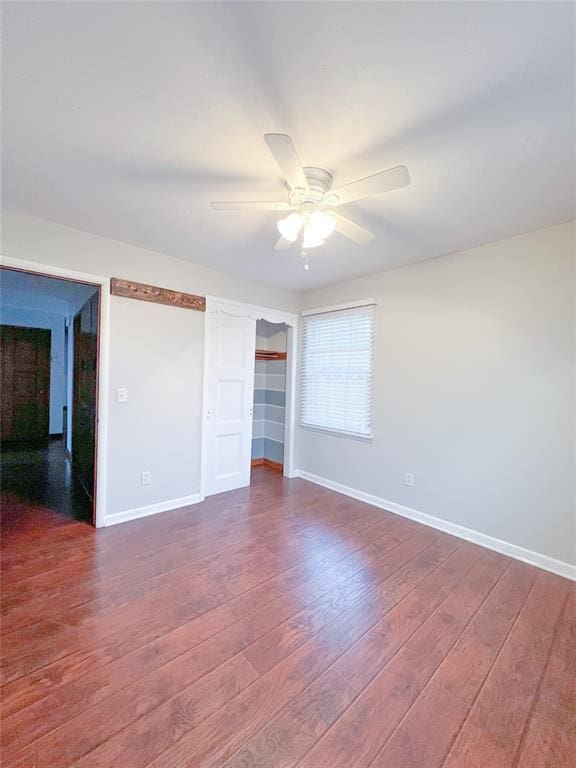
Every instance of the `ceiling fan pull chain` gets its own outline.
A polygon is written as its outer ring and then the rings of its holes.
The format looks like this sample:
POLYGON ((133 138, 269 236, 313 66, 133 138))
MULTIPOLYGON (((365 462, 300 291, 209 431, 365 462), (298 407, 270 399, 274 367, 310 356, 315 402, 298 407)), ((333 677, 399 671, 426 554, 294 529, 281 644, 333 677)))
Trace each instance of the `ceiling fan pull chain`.
POLYGON ((304 260, 304 268, 307 272, 309 270, 308 255, 308 249, 304 248, 301 253, 301 256, 304 260))

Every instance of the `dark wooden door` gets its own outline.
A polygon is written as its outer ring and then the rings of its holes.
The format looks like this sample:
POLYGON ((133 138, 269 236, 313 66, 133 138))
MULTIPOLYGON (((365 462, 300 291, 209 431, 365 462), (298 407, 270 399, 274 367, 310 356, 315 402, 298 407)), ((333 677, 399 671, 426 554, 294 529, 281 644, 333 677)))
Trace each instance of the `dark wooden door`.
POLYGON ((49 436, 50 372, 51 331, 46 329, 26 328, 7 325, 1 325, 0 330, 2 371, 1 376, 1 437, 3 441, 16 440, 47 440, 49 436))
POLYGON ((97 294, 88 300, 74 318, 73 331, 74 354, 73 359, 72 448, 72 464, 74 472, 92 499, 94 492, 96 417, 99 296, 97 294))

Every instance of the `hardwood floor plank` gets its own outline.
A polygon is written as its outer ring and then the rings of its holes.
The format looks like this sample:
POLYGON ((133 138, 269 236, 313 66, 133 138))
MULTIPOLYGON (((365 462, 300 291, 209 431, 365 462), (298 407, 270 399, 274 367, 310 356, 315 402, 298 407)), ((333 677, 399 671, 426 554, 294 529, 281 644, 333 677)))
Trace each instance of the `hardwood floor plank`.
POLYGON ((73 626, 78 626, 84 620, 137 600, 153 589, 159 589, 172 583, 202 576, 210 570, 222 568, 223 554, 227 560, 250 556, 265 546, 261 537, 246 537, 219 549, 196 559, 195 552, 185 545, 181 547, 177 557, 166 561, 161 551, 157 558, 143 567, 132 570, 100 585, 87 588, 79 587, 72 593, 68 590, 32 603, 6 614, 6 637, 18 630, 35 631, 42 618, 61 621, 73 626), (82 601, 76 605, 78 595, 82 601))
POLYGON ((321 638, 313 638, 207 720, 150 763, 150 768, 190 768, 198 766, 205 768, 220 768, 224 762, 298 694, 329 668, 343 647, 358 630, 357 616, 351 615, 345 629, 341 629, 341 634, 330 643, 321 638))
POLYGON ((488 675, 443 765, 449 768, 506 768, 512 764, 548 653, 553 638, 555 626, 562 609, 568 590, 568 582, 546 573, 539 573, 533 588, 488 675))
MULTIPOLYGON (((164 716, 171 707, 170 700, 174 702, 174 717, 176 721, 180 715, 179 706, 189 707, 190 723, 199 722, 211 711, 218 709, 223 702, 248 686, 258 675, 242 657, 236 657, 221 665, 212 665, 206 660, 205 665, 189 663, 189 659, 181 657, 131 686, 106 699, 102 704, 87 710, 35 742, 33 748, 37 765, 58 768, 81 764, 93 764, 91 760, 82 761, 90 752, 106 742, 111 744, 111 754, 115 754, 117 749, 122 750, 123 738, 116 740, 115 735, 157 708, 161 709, 160 716, 164 716), (204 678, 204 672, 212 666, 216 667, 204 678)), ((98 755, 107 754, 104 748, 98 751, 98 755)), ((145 750, 146 740, 140 749, 145 750)), ((104 760, 103 765, 109 764, 104 760)))
MULTIPOLYGON (((317 744, 300 764, 308 768, 346 768, 353 759, 355 768, 366 768, 372 766, 378 754, 435 672, 442 652, 456 642, 467 622, 471 620, 481 605, 498 600, 496 589, 500 582, 503 570, 481 559, 417 630, 392 657, 322 740, 317 744), (428 653, 420 652, 424 645, 428 653)), ((518 578, 528 592, 532 583, 519 574, 518 578)))
POLYGON ((99 531, 43 507, 11 499, 3 532, 3 671, 11 681, 3 685, 2 768, 241 768, 442 768, 566 768, 575 763, 576 586, 556 577, 302 480, 290 480, 262 468, 254 471, 251 487, 213 497, 202 504, 99 531))
MULTIPOLYGON (((415 535, 394 549, 386 556, 375 560, 372 568, 361 572, 341 586, 279 626, 251 645, 244 653, 250 662, 261 674, 267 671, 328 624, 336 620, 342 612, 360 600, 370 598, 371 592, 386 582, 389 577, 422 552, 439 540, 425 531, 415 535)), ((443 539, 440 543, 442 553, 447 544, 443 539)), ((430 555, 426 554, 421 559, 430 555)))
POLYGON ((533 569, 513 563, 458 640, 447 654, 433 676, 376 759, 373 765, 398 766, 410 765, 414 768, 436 768, 441 765, 468 712, 471 705, 534 583, 536 575, 533 569))
POLYGON ((572 768, 576 763, 576 587, 572 585, 563 615, 559 623, 556 636, 538 694, 521 744, 514 762, 515 768, 572 768))
MULTIPOLYGON (((44 696, 33 702, 23 694, 15 699, 13 689, 11 702, 12 716, 5 717, 2 738, 4 748, 15 749, 42 735, 78 713, 78 709, 94 705, 112 694, 211 637, 208 655, 202 648, 188 660, 190 664, 201 664, 210 658, 213 664, 220 663, 299 610, 303 604, 310 603, 327 591, 344 583, 367 564, 407 539, 414 532, 414 526, 402 524, 388 534, 383 534, 377 555, 371 551, 379 539, 344 558, 344 551, 332 554, 333 563, 327 553, 322 553, 310 563, 311 569, 294 568, 243 595, 163 636, 152 644, 125 656, 110 664, 99 668, 93 673, 59 686, 57 696, 44 696), (365 550, 370 554, 370 561, 358 556, 365 550), (316 566, 325 566, 319 579, 316 566), (228 633, 216 635, 228 627, 232 628, 228 633)), ((42 686, 39 693, 46 693, 46 687, 42 686)))
MULTIPOLYGON (((341 654, 370 628, 389 607, 389 603, 384 598, 376 605, 367 601, 360 601, 342 612, 338 622, 324 632, 320 632, 273 668, 247 690, 186 738, 167 751, 151 764, 155 768, 167 768, 171 766, 201 766, 208 768, 217 768, 263 725, 335 661, 341 654)), ((427 574, 436 567, 439 552, 432 552, 420 565, 420 569, 407 569, 403 577, 397 581, 407 591, 422 579, 422 571, 427 574)), ((453 549, 460 543, 454 542, 453 549)))
POLYGON ((178 569, 188 568, 194 564, 199 568, 221 561, 223 555, 252 551, 264 545, 280 559, 292 557, 295 552, 303 552, 305 557, 313 548, 333 548, 341 545, 340 541, 334 544, 334 531, 345 539, 359 532, 365 532, 361 541, 368 540, 368 531, 376 539, 384 532, 398 526, 399 520, 390 515, 384 520, 368 516, 355 516, 351 519, 345 517, 345 522, 331 525, 329 532, 320 525, 312 531, 295 528, 294 536, 287 540, 286 529, 280 532, 271 526, 257 537, 253 532, 240 536, 232 531, 211 541, 209 537, 200 544, 191 545, 188 540, 180 540, 155 552, 154 559, 146 558, 144 562, 117 576, 99 581, 97 585, 80 585, 72 589, 60 590, 49 596, 44 595, 10 611, 4 603, 4 633, 8 633, 41 620, 43 616, 51 619, 64 613, 67 621, 76 624, 84 617, 125 604, 146 589, 153 588, 156 584, 148 586, 146 580, 156 578, 178 569))
MULTIPOLYGON (((489 558, 473 545, 463 544, 460 548, 426 579, 415 587, 408 600, 404 600, 389 610, 382 619, 339 659, 336 668, 359 690, 364 689, 406 641, 410 637, 483 555, 484 563, 479 573, 485 568, 494 569, 489 558)), ((502 560, 500 564, 501 570, 507 564, 502 560)))
MULTIPOLYGON (((165 585, 170 589, 172 586, 171 582, 175 580, 179 583, 186 579, 196 575, 196 569, 186 569, 182 568, 175 574, 161 574, 153 587, 160 587, 165 585)), ((84 610, 88 612, 91 606, 86 606, 79 611, 77 616, 64 615, 60 618, 67 621, 74 626, 83 614, 84 610)), ((161 602, 164 601, 164 597, 160 595, 154 599, 161 602)), ((139 588, 141 592, 145 590, 145 586, 140 584, 139 588)), ((19 645, 19 638, 15 636, 14 642, 19 645)), ((197 567, 204 567, 207 563, 203 563, 197 567)), ((102 623, 100 623, 99 628, 102 632, 102 623)), ((170 594, 166 599, 170 599, 170 594)), ((221 563, 221 558, 218 559, 221 563)), ((51 623, 49 626, 53 626, 51 623)), ((91 631, 89 627, 88 631, 91 631)))
POLYGON ((127 637, 139 620, 146 617, 154 621, 159 613, 171 612, 175 616, 183 615, 188 620, 208 610, 216 600, 224 601, 275 575, 281 568, 275 556, 265 550, 258 551, 223 564, 191 581, 185 580, 176 588, 170 586, 152 593, 152 597, 142 599, 124 609, 119 609, 91 623, 87 622, 72 631, 68 626, 58 630, 45 642, 46 652, 41 654, 33 652, 20 655, 18 651, 26 646, 20 633, 14 633, 17 637, 4 652, 2 662, 3 680, 9 682, 49 663, 58 651, 59 656, 66 655, 71 650, 63 651, 67 638, 73 635, 77 645, 89 649, 96 635, 99 643, 117 636, 127 637))
MULTIPOLYGON (((250 685, 259 676, 241 656, 236 656, 145 715, 138 718, 134 723, 110 738, 110 729, 107 730, 107 740, 80 760, 73 762, 77 768, 101 768, 105 766, 121 766, 125 768, 142 768, 174 742, 191 730, 250 685)), ((56 768, 60 763, 60 753, 56 750, 56 760, 50 764, 56 768)))
MULTIPOLYGON (((36 597, 32 606, 26 606, 32 610, 40 603, 49 609, 54 607, 48 603, 53 596, 69 608, 74 605, 74 598, 77 598, 76 602, 83 605, 86 611, 90 611, 90 605, 101 596, 105 598, 110 588, 115 589, 117 595, 122 595, 122 586, 140 585, 147 576, 161 576, 168 571, 173 570, 174 564, 171 558, 166 564, 164 559, 167 551, 172 554, 168 548, 163 548, 152 559, 148 554, 143 560, 138 559, 138 569, 131 568, 126 572, 121 573, 112 579, 99 579, 96 583, 77 587, 74 594, 70 594, 69 587, 76 581, 69 578, 64 581, 66 588, 60 585, 48 594, 44 592, 40 598, 36 597)), ((331 521, 331 526, 339 532, 343 529, 342 533, 360 530, 373 521, 374 517, 365 515, 357 516, 351 522, 347 517, 347 513, 343 510, 338 516, 342 523, 331 521)), ((206 552, 206 544, 190 549, 190 563, 194 563, 213 552, 217 555, 223 556, 223 541, 226 537, 221 537, 206 552)), ((260 537, 256 536, 253 529, 248 540, 252 549, 256 548, 260 538, 263 545, 267 536, 274 537, 278 535, 274 528, 274 521, 267 521, 267 532, 260 529, 260 537)), ((245 544, 235 535, 231 538, 232 546, 228 545, 228 551, 233 553, 235 549, 239 549, 245 544)), ((10 610, 10 600, 4 599, 4 611, 10 610)), ((287 534, 285 523, 283 523, 285 540, 293 541, 287 534)), ((297 532, 293 542, 298 542, 301 532, 297 532)), ((303 526, 305 522, 299 521, 297 526, 303 526)), ((181 567, 182 563, 176 563, 176 567, 181 567)), ((307 533, 305 527, 302 532, 307 533)), ((48 614, 53 617, 54 613, 48 614)))
POLYGON ((244 768, 248 765, 252 768, 291 768, 314 744, 338 718, 355 698, 356 692, 344 678, 332 668, 321 675, 301 694, 293 699, 290 704, 243 745, 245 746, 223 764, 222 768, 244 768))
POLYGON ((246 537, 240 540, 236 538, 233 544, 222 543, 218 546, 211 545, 205 546, 197 553, 186 543, 179 543, 169 558, 164 558, 162 553, 156 558, 145 564, 98 585, 80 585, 75 588, 30 601, 24 605, 6 612, 4 620, 4 633, 7 635, 18 630, 26 630, 43 621, 56 618, 75 627, 85 619, 128 604, 156 586, 156 579, 168 573, 185 568, 188 573, 200 572, 210 565, 221 562, 222 557, 251 552, 265 545, 261 538, 246 537))
MULTIPOLYGON (((223 538, 233 542, 233 537, 251 536, 274 531, 274 517, 268 509, 251 512, 243 512, 239 518, 228 521, 218 518, 207 521, 200 521, 183 531, 165 534, 153 539, 136 540, 129 545, 124 544, 119 547, 103 547, 98 551, 78 555, 74 553, 70 560, 58 563, 45 572, 35 572, 34 563, 30 563, 34 573, 24 578, 7 579, 5 597, 7 608, 24 603, 31 597, 35 598, 39 591, 45 596, 51 593, 65 591, 70 585, 70 576, 93 584, 126 572, 134 568, 134 563, 144 563, 163 554, 163 550, 178 542, 193 546, 198 540, 205 544, 211 542, 220 546, 223 538)), ((290 532, 306 526, 305 508, 301 520, 288 515, 284 525, 290 532)), ((332 522, 345 518, 346 514, 339 503, 330 513, 332 522)))
MULTIPOLYGON (((113 637, 110 643, 100 643, 99 653, 87 648, 75 655, 67 657, 55 665, 43 669, 37 674, 32 674, 5 687, 5 699, 4 706, 10 711, 36 699, 32 692, 35 688, 45 694, 50 687, 57 686, 89 671, 91 666, 108 663, 114 659, 139 647, 159 636, 177 629, 190 621, 186 616, 175 615, 165 612, 158 618, 165 619, 164 623, 156 622, 151 628, 147 620, 140 636, 131 642, 132 638, 124 636, 116 641, 113 637)), ((247 599, 240 601, 243 606, 247 603, 254 610, 265 603, 270 592, 269 601, 280 595, 283 590, 291 589, 297 586, 302 577, 307 577, 308 570, 320 586, 329 581, 324 567, 328 564, 332 571, 342 559, 343 570, 350 567, 353 553, 356 549, 356 542, 353 542, 351 553, 347 557, 346 541, 339 541, 338 552, 325 553, 327 561, 322 554, 310 556, 301 568, 297 566, 285 571, 285 577, 281 575, 265 583, 256 593, 254 589, 246 595, 247 599)), ((401 519, 386 538, 386 543, 393 543, 407 536, 401 532, 412 532, 416 529, 415 525, 401 519)), ((221 605, 223 601, 212 595, 214 605, 221 605)), ((207 606, 207 610, 214 606, 207 606)))
MULTIPOLYGON (((86 539, 86 530, 94 532, 89 526, 84 526, 84 536, 81 541, 72 540, 68 552, 59 546, 52 551, 45 537, 39 539, 40 547, 35 552, 33 540, 27 539, 25 548, 21 548, 16 555, 4 546, 4 561, 9 567, 9 581, 19 581, 22 589, 22 566, 30 569, 32 574, 40 577, 44 568, 43 563, 46 558, 52 566, 50 570, 89 559, 100 568, 109 565, 113 565, 121 553, 133 556, 142 556, 151 551, 158 550, 180 540, 207 540, 211 537, 235 529, 238 533, 259 523, 266 525, 271 516, 281 509, 285 520, 295 523, 308 517, 322 519, 351 503, 359 503, 339 497, 329 509, 315 501, 323 495, 314 494, 303 498, 295 494, 285 497, 273 494, 235 504, 230 500, 227 506, 218 513, 218 508, 210 499, 203 504, 174 511, 170 515, 179 521, 179 525, 169 525, 159 517, 148 518, 149 524, 144 526, 142 521, 133 521, 124 525, 120 529, 102 529, 97 539, 92 534, 86 539), (293 514, 297 508, 300 514, 293 514)), ((365 504, 366 510, 359 512, 359 516, 375 515, 365 504)))

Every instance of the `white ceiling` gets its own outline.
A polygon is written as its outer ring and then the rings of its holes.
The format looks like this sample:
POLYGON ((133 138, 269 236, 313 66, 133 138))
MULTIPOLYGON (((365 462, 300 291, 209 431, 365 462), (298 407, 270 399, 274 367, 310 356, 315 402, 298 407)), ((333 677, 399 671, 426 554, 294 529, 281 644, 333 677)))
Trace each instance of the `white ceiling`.
POLYGON ((3 4, 4 206, 219 269, 301 290, 451 252, 565 221, 574 216, 575 144, 574 4, 549 2, 451 3, 353 3, 20 2, 3 4), (336 234, 311 254, 311 271, 305 273, 297 249, 274 252, 276 214, 217 213, 209 208, 209 200, 274 199, 285 194, 280 174, 261 137, 266 132, 290 133, 304 163, 332 170, 336 186, 403 162, 411 170, 412 186, 342 209, 379 235, 373 245, 360 247, 336 234))
POLYGON ((65 315, 76 311, 98 290, 93 286, 63 279, 55 278, 7 269, 0 269, 0 306, 18 308, 42 310, 65 315))

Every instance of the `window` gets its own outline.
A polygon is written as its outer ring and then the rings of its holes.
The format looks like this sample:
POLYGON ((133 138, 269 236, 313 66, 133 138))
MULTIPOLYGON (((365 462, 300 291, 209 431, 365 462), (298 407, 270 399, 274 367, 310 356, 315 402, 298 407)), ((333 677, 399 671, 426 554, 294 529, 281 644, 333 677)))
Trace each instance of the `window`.
POLYGON ((368 438, 372 436, 373 372, 375 311, 374 300, 368 300, 362 304, 304 313, 302 377, 301 382, 301 422, 303 426, 329 430, 344 434, 368 438))

